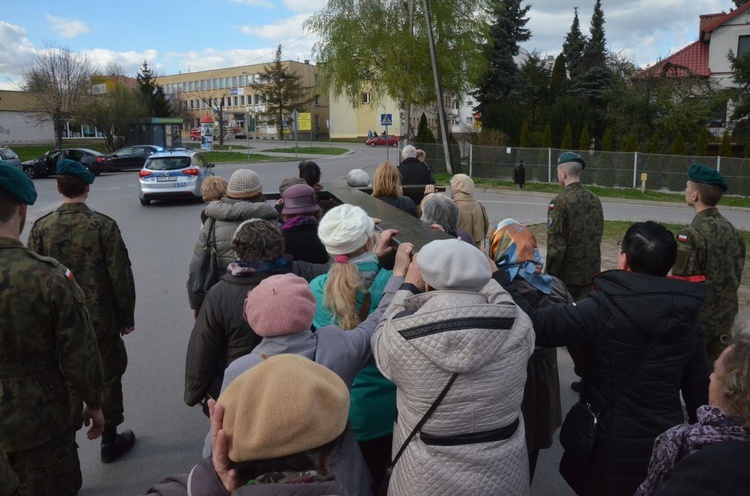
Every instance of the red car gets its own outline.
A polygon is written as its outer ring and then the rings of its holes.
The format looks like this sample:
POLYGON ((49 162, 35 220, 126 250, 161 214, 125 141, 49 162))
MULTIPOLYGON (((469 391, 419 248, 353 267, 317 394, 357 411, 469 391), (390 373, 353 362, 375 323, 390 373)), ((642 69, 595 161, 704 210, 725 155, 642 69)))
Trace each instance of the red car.
POLYGON ((378 145, 398 147, 400 137, 395 135, 382 136, 370 138, 366 140, 366 144, 372 147, 378 145))
POLYGON ((201 138, 201 129, 199 128, 192 128, 190 131, 190 140, 193 141, 200 140, 201 138))

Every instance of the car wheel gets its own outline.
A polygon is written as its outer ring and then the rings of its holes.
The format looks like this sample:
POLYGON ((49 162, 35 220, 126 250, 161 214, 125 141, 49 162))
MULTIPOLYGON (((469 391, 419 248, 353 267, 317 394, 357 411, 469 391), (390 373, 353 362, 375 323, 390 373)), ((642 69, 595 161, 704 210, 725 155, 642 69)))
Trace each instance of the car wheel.
POLYGON ((142 206, 149 206, 152 200, 146 199, 140 198, 142 199, 139 199, 142 206))
POLYGON ((397 148, 398 146, 398 142, 394 142, 392 145, 392 147, 397 148))
POLYGON ((373 142, 371 142, 370 145, 371 147, 375 147, 375 143, 373 142))
POLYGON ((24 167, 23 170, 30 179, 34 179, 37 176, 36 171, 33 167, 24 167))

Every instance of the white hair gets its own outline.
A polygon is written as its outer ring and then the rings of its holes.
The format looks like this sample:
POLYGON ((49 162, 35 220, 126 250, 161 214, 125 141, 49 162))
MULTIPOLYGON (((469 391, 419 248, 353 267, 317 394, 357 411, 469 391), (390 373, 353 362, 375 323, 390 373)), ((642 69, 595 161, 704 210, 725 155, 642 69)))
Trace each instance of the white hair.
POLYGON ((403 148, 402 153, 402 160, 404 160, 408 158, 416 158, 416 148, 412 145, 407 145, 403 148))

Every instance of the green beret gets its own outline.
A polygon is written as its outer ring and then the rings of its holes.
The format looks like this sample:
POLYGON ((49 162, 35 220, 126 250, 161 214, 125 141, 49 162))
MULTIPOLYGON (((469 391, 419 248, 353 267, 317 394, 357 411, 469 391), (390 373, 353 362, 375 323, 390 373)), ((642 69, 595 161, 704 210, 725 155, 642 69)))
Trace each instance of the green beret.
POLYGON ((69 159, 60 159, 57 163, 57 167, 56 172, 58 175, 63 174, 71 174, 76 176, 88 184, 92 184, 96 178, 82 163, 69 159))
POLYGON ((0 160, 0 188, 2 188, 19 201, 27 205, 33 205, 37 198, 37 193, 31 180, 22 170, 11 164, 5 161, 0 160))
POLYGON ((690 167, 688 175, 688 180, 699 183, 719 186, 725 192, 727 191, 728 187, 726 179, 720 172, 701 163, 695 163, 690 167))
POLYGON ((584 170, 586 165, 582 157, 578 154, 570 151, 566 151, 561 154, 558 159, 557 164, 558 165, 571 162, 576 162, 580 164, 584 170))

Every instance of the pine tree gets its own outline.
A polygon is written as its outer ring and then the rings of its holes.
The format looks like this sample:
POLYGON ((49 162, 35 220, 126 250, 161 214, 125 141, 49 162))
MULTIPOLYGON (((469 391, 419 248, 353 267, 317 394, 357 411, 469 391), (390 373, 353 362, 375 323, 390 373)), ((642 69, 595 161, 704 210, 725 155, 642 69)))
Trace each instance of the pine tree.
POLYGON ((562 141, 560 147, 563 150, 571 150, 573 147, 572 128, 570 124, 571 123, 567 123, 564 133, 562 141))
POLYGON ((145 59, 136 77, 138 89, 151 117, 172 117, 172 110, 162 87, 156 83, 156 78, 145 59))
POLYGON ((266 111, 263 115, 270 118, 277 127, 280 139, 284 139, 284 122, 297 106, 303 107, 308 103, 310 98, 307 92, 301 85, 302 76, 290 71, 281 61, 282 47, 280 43, 277 48, 273 62, 264 66, 264 72, 259 74, 262 91, 267 103, 266 111))
POLYGON ((733 0, 733 1, 736 6, 736 7, 740 7, 749 1, 750 0, 733 0))
MULTIPOLYGON (((553 146, 552 137, 552 131, 550 123, 548 122, 545 127, 544 130, 542 142, 542 148, 550 148, 553 146)), ((746 147, 750 149, 750 146, 746 147)))
POLYGON ((524 121, 520 134, 519 147, 524 148, 530 148, 530 136, 529 125, 528 121, 524 121))
POLYGON ((725 130, 720 144, 719 152, 719 156, 724 157, 731 157, 732 155, 731 135, 725 130))
POLYGON ((699 157, 704 157, 708 155, 708 133, 706 128, 702 127, 698 138, 696 150, 696 155, 701 156, 699 157))
POLYGON ((661 153, 661 143, 660 134, 657 128, 653 133, 648 152, 654 154, 661 153))
POLYGON ((564 55, 561 52, 556 59, 553 67, 550 84, 550 90, 551 98, 553 102, 560 96, 563 94, 567 80, 564 55))
POLYGON ((588 151, 591 147, 591 140, 589 132, 588 125, 584 125, 580 137, 579 146, 579 150, 584 151, 588 151))
POLYGON ((673 144, 672 151, 672 155, 685 155, 686 153, 685 142, 683 137, 681 133, 678 133, 673 144))
POLYGON ((743 150, 743 158, 750 158, 750 134, 749 134, 743 150))
POLYGON ((585 46, 582 57, 582 63, 585 72, 594 67, 606 64, 606 41, 604 29, 604 15, 601 6, 601 0, 597 0, 595 4, 590 26, 590 35, 585 46))
POLYGON ((637 151, 638 143, 637 138, 635 134, 631 132, 627 137, 624 149, 624 152, 632 153, 637 151))
POLYGON ((568 76, 571 80, 576 81, 582 76, 583 72, 582 64, 584 51, 586 46, 586 39, 580 29, 580 24, 577 7, 574 7, 574 18, 570 30, 567 34, 562 48, 562 52, 566 65, 568 76))
POLYGON ((590 35, 585 47, 582 59, 582 78, 574 84, 574 89, 578 95, 586 99, 590 108, 594 110, 590 115, 589 121, 591 125, 593 137, 600 139, 603 134, 605 125, 604 120, 607 108, 608 92, 612 84, 612 74, 607 62, 606 39, 604 29, 604 16, 601 6, 601 0, 596 0, 590 26, 590 35))
POLYGON ((601 150, 610 152, 615 150, 614 149, 613 135, 610 128, 607 128, 603 136, 601 144, 601 150))
POLYGON ((435 137, 428 125, 426 115, 422 112, 418 126, 416 140, 417 143, 436 143, 435 137))
POLYGON ((479 85, 477 90, 474 94, 479 102, 478 109, 484 113, 488 105, 512 98, 520 92, 521 86, 521 74, 513 58, 519 54, 519 44, 530 39, 531 33, 525 26, 529 20, 526 16, 531 6, 521 7, 522 0, 492 0, 490 6, 488 14, 493 21, 489 29, 489 38, 484 47, 484 52, 488 62, 488 67, 479 85))

